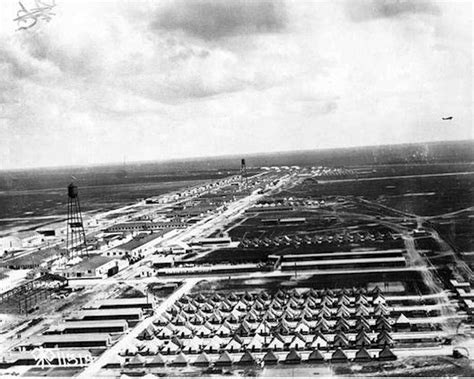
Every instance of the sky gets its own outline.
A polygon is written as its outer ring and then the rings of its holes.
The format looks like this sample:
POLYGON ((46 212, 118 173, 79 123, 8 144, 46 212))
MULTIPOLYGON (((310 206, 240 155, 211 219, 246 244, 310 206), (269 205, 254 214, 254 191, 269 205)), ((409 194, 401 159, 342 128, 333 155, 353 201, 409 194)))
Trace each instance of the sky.
MULTIPOLYGON (((126 0, 122 1, 56 0, 49 22, 41 18, 31 27, 32 20, 14 21, 20 8, 18 0, 3 0, 0 15, 0 169, 173 159, 179 158, 429 141, 473 139, 472 1, 388 0, 211 0, 126 0)), ((36 8, 34 0, 20 0, 27 11, 36 8)), ((45 5, 54 0, 42 0, 45 5)))

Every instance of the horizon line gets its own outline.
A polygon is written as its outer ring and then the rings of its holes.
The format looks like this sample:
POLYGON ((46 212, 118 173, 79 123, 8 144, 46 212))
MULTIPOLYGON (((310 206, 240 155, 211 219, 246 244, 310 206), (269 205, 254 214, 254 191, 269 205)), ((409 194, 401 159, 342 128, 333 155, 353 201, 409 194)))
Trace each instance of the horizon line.
MULTIPOLYGON (((474 137, 470 139, 429 141, 393 143, 374 145, 358 145, 334 147, 326 147, 310 149, 292 150, 283 150, 247 153, 238 153, 224 154, 205 156, 192 156, 179 158, 140 160, 135 160, 125 163, 130 165, 159 163, 192 161, 209 159, 214 160, 221 158, 225 158, 240 157, 245 158, 258 155, 281 154, 285 154, 311 152, 333 150, 359 149, 376 148, 394 146, 402 146, 428 144, 459 143, 464 143, 469 142, 474 143, 474 137)), ((30 167, 0 168, 0 172, 6 172, 38 170, 46 170, 76 168, 89 168, 120 165, 125 165, 124 161, 116 161, 86 164, 84 165, 77 164, 63 165, 58 165, 30 167)))

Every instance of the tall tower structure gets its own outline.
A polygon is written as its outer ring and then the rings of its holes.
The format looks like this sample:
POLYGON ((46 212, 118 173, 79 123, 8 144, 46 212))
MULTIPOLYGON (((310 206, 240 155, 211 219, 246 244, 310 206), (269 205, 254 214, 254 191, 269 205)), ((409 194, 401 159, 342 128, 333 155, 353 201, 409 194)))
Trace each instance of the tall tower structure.
POLYGON ((78 188, 73 182, 68 187, 68 204, 67 227, 67 234, 66 247, 70 257, 86 255, 87 253, 87 247, 85 233, 79 199, 78 188))
POLYGON ((240 171, 241 177, 241 184, 243 184, 247 185, 247 172, 246 163, 245 159, 241 159, 241 167, 240 171))

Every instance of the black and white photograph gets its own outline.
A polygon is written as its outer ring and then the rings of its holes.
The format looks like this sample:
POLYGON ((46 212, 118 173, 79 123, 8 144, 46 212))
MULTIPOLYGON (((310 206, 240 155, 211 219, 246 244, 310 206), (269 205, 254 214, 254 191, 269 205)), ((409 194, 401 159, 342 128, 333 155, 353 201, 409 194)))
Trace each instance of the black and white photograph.
POLYGON ((469 0, 0 0, 0 378, 127 378, 194 377, 331 378, 354 377, 474 377, 474 243, 473 2, 469 0))

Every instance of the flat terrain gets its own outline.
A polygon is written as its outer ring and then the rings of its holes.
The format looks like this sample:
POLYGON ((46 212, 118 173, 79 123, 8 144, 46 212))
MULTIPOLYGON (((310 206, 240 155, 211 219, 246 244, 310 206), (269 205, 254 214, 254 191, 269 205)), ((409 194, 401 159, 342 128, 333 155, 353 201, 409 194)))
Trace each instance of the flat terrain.
MULTIPOLYGON (((456 345, 472 350, 472 316, 469 305, 472 289, 471 253, 473 249, 473 163, 455 163, 457 156, 451 152, 443 163, 428 159, 430 153, 414 154, 414 162, 392 149, 367 152, 365 159, 355 152, 345 152, 355 160, 345 167, 322 167, 322 161, 313 161, 306 167, 255 169, 260 173, 245 180, 233 177, 232 184, 175 198, 166 204, 133 203, 137 197, 154 196, 199 183, 202 178, 227 176, 235 171, 221 170, 186 172, 173 177, 141 173, 132 185, 119 173, 109 173, 106 191, 93 179, 84 187, 91 205, 97 210, 130 203, 135 205, 104 215, 102 228, 121 222, 151 218, 162 212, 176 215, 199 205, 209 206, 209 211, 160 241, 140 259, 116 274, 101 281, 90 279, 58 291, 55 297, 40 304, 27 315, 8 320, 18 328, 0 336, 5 351, 31 337, 40 336, 48 327, 58 324, 99 300, 118 299, 127 305, 134 299, 148 299, 140 319, 127 321, 128 331, 115 333, 110 345, 102 351, 94 350, 95 362, 84 370, 28 368, 30 374, 45 376, 118 377, 123 374, 138 375, 149 373, 162 376, 232 375, 273 377, 307 375, 390 376, 473 375, 471 361, 451 358, 456 345), (268 351, 274 347, 281 362, 294 349, 306 360, 315 348, 324 355, 325 364, 279 364, 274 367, 259 365, 268 351), (352 361, 362 346, 370 351, 370 362, 336 363, 333 357, 339 347, 352 361), (236 363, 249 349, 259 364, 244 368, 236 363), (192 365, 202 351, 210 355, 210 368, 199 368, 192 365), (223 240, 202 247, 198 240, 209 236, 231 238, 232 244, 223 240), (215 365, 225 350, 236 364, 228 368, 215 365), (383 361, 382 350, 389 346, 399 359, 393 362, 383 361), (164 357, 165 367, 150 367, 156 357, 164 357), (321 333, 328 345, 312 344, 321 333), (186 363, 183 368, 174 365, 184 353, 186 363), (379 158, 391 154, 391 160, 379 158), (119 368, 107 367, 112 362, 119 368), (267 337, 275 339, 272 346, 267 337)), ((57 217, 55 207, 62 207, 61 203, 48 205, 47 196, 56 196, 56 188, 24 189, 16 194, 20 211, 26 202, 33 204, 32 215, 57 217)), ((16 214, 3 222, 23 222, 16 214)), ((50 220, 34 218, 35 223, 50 220)), ((102 233, 100 225, 93 232, 102 233)))

